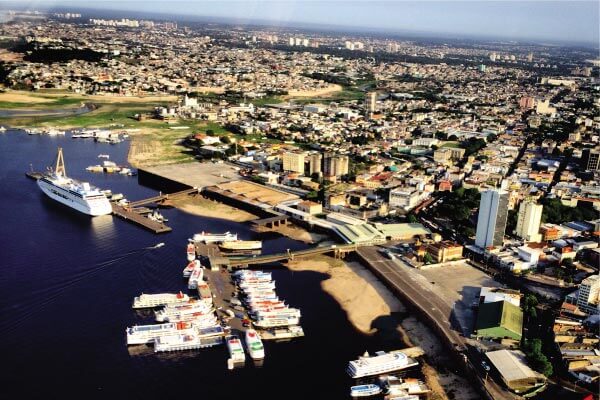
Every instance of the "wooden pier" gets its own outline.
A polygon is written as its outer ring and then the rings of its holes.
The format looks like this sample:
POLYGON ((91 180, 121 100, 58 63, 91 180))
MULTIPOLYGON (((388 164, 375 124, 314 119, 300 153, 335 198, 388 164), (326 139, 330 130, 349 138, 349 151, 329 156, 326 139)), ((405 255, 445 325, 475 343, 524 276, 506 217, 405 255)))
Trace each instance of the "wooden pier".
POLYGON ((138 213, 133 209, 123 207, 111 202, 113 214, 121 218, 134 223, 156 233, 164 233, 169 232, 173 229, 160 222, 155 221, 143 216, 139 213, 138 213))

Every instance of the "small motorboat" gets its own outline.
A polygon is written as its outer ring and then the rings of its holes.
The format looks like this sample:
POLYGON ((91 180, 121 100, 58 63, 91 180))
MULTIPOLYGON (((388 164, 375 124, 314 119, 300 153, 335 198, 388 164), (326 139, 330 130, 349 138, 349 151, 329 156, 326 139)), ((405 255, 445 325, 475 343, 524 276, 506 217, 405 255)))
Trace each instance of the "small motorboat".
POLYGON ((350 392, 351 397, 364 397, 373 396, 381 393, 382 389, 378 385, 372 384, 362 385, 352 386, 350 392))

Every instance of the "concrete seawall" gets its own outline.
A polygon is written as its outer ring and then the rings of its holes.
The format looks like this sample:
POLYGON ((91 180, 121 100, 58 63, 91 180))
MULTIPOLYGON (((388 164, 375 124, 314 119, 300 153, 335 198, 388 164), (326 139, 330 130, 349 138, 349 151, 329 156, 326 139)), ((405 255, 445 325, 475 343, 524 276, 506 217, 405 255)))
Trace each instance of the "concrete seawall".
POLYGON ((158 175, 147 171, 143 169, 138 169, 138 182, 139 184, 153 189, 158 190, 164 193, 172 193, 192 188, 192 186, 158 175))

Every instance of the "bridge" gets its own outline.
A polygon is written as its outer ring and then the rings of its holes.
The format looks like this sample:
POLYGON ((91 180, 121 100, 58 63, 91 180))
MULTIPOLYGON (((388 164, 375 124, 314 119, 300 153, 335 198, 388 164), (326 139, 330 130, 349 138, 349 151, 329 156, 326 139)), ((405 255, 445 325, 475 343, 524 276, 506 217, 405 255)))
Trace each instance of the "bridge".
POLYGON ((360 245, 354 244, 347 244, 343 245, 319 246, 303 250, 295 251, 288 251, 284 253, 280 253, 258 256, 235 257, 211 256, 208 257, 212 267, 220 266, 224 266, 231 269, 236 268, 245 268, 251 265, 258 264, 272 263, 281 261, 292 260, 296 257, 302 257, 321 254, 334 253, 335 257, 343 257, 345 254, 356 251, 360 245))
POLYGON ((200 192, 197 188, 192 188, 181 191, 173 193, 162 194, 149 198, 131 202, 127 203, 127 208, 132 208, 144 205, 163 202, 166 200, 185 195, 188 195, 200 192))

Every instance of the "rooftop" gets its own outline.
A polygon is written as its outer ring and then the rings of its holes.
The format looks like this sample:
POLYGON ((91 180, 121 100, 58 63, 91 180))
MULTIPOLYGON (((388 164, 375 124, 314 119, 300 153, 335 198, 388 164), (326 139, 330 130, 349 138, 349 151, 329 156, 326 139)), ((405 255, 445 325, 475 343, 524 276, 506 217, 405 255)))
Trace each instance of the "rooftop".
POLYGON ((486 355, 491 362, 504 378, 508 382, 533 378, 539 378, 540 374, 532 370, 525 362, 525 356, 521 351, 515 350, 500 350, 496 351, 487 352, 486 355))
POLYGON ((389 237, 411 237, 423 235, 428 235, 432 233, 420 223, 409 223, 387 224, 376 223, 375 226, 378 230, 382 232, 384 236, 389 237))

